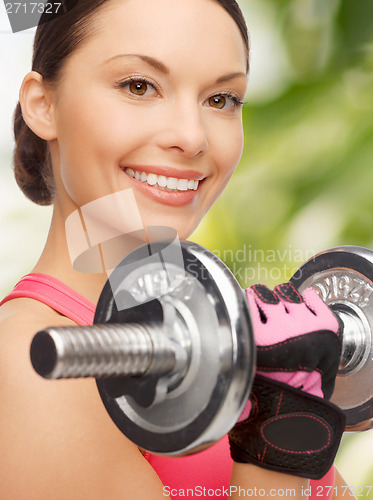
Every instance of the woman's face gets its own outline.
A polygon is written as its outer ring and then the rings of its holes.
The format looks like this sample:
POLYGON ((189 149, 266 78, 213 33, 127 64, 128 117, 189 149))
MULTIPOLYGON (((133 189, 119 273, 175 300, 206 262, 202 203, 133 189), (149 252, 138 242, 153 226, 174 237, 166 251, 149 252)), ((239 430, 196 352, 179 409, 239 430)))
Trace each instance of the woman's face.
MULTIPOLYGON (((53 113, 57 137, 50 143, 57 185, 56 202, 68 214, 76 208, 114 192, 132 188, 144 225, 167 225, 175 228, 182 239, 188 237, 224 189, 241 156, 243 144, 241 105, 246 89, 246 50, 239 30, 233 19, 217 2, 210 0, 114 0, 97 15, 98 28, 72 55, 65 65, 58 86, 52 93, 53 113)), ((115 216, 131 217, 128 213, 115 216)))

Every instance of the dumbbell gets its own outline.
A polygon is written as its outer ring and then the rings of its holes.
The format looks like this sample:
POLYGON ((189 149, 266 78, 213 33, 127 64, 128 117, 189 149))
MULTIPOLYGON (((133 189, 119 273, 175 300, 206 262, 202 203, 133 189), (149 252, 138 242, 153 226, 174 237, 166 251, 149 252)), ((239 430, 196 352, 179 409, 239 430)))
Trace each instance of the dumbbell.
POLYGON ((248 398, 254 374, 256 351, 247 301, 242 289, 228 268, 212 253, 197 244, 177 241, 153 243, 139 248, 130 254, 115 268, 103 289, 98 302, 93 327, 49 328, 37 334, 31 343, 31 361, 36 371, 45 378, 95 377, 101 398, 111 418, 121 431, 141 448, 158 454, 180 455, 192 453, 208 447, 227 433, 237 420, 248 398))
MULTIPOLYGON (((147 248, 142 247, 123 260, 104 287, 98 303, 94 327, 51 328, 38 333, 31 344, 31 360, 36 371, 46 378, 95 377, 102 400, 110 416, 122 432, 139 446, 154 453, 180 455, 196 452, 210 445, 220 438, 234 425, 248 398, 255 369, 255 345, 246 298, 241 288, 226 266, 212 253, 194 243, 181 243, 184 262, 183 267, 167 258, 151 260, 147 248)), ((343 345, 340 370, 333 399, 345 412, 350 430, 372 427, 373 401, 370 386, 370 373, 372 361, 372 344, 369 311, 373 314, 371 301, 373 262, 372 252, 356 247, 343 247, 321 253, 304 265, 290 280, 302 291, 311 285, 333 309, 344 324, 343 345)), ((164 255, 165 243, 152 246, 151 255, 164 255)))
POLYGON ((294 275, 290 280, 301 293, 311 286, 329 307, 336 313, 343 325, 343 338, 341 359, 335 387, 331 400, 345 412, 347 426, 345 430, 352 431, 365 430, 373 428, 373 400, 372 379, 373 357, 373 251, 362 247, 352 246, 341 246, 320 253, 304 264, 294 275))

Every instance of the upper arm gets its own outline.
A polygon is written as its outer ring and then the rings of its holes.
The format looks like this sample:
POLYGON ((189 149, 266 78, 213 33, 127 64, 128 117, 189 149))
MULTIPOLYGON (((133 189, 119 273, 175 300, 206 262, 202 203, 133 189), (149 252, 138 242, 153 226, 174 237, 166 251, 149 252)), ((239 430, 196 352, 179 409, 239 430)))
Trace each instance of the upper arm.
POLYGON ((115 499, 143 497, 158 499, 162 497, 162 484, 153 470, 135 445, 120 432, 108 416, 101 401, 93 379, 48 381, 42 378, 33 371, 29 358, 29 346, 34 333, 39 329, 25 321, 16 321, 12 319, 0 322, 0 402, 1 406, 0 435, 1 448, 0 459, 0 498, 32 499, 49 498, 60 500, 75 498, 88 498, 92 500, 106 498, 115 499))
POLYGON ((349 489, 347 484, 340 473, 336 467, 335 468, 335 477, 332 500, 345 499, 347 498, 351 500, 352 499, 356 498, 352 490, 349 489))

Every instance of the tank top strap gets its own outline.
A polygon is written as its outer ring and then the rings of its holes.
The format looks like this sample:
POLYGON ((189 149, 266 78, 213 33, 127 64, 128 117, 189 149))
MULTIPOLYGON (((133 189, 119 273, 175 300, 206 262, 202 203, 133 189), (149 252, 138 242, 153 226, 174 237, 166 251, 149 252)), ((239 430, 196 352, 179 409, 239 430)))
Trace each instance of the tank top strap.
POLYGON ((17 283, 12 292, 8 295, 0 302, 0 306, 6 302, 12 299, 21 297, 34 299, 47 305, 80 325, 88 325, 93 323, 96 306, 91 302, 57 279, 48 275, 36 273, 32 273, 25 276, 17 283))

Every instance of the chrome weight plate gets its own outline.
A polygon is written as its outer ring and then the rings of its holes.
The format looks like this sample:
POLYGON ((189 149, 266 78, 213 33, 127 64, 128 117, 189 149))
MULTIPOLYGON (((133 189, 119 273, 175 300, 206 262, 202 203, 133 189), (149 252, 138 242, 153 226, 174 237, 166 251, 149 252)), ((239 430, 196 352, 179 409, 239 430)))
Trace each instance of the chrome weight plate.
POLYGON ((335 388, 331 401, 338 405, 344 411, 347 421, 347 430, 365 430, 373 427, 373 396, 372 383, 373 347, 373 251, 362 247, 352 246, 342 246, 324 251, 312 258, 300 268, 290 280, 301 293, 307 288, 312 287, 329 307, 337 314, 344 324, 342 353, 340 368, 337 376, 335 388))
POLYGON ((247 400, 253 378, 255 366, 255 347, 247 302, 242 289, 227 267, 213 254, 197 244, 186 242, 159 242, 139 248, 128 256, 116 267, 105 286, 98 302, 95 323, 124 323, 135 322, 155 326, 175 344, 177 354, 177 370, 158 376, 125 377, 121 379, 98 379, 97 384, 103 402, 111 418, 122 432, 140 447, 157 454, 182 455, 193 453, 209 446, 226 434, 235 423, 247 400), (172 249, 174 244, 181 246, 182 260, 174 259, 175 253, 172 249))

